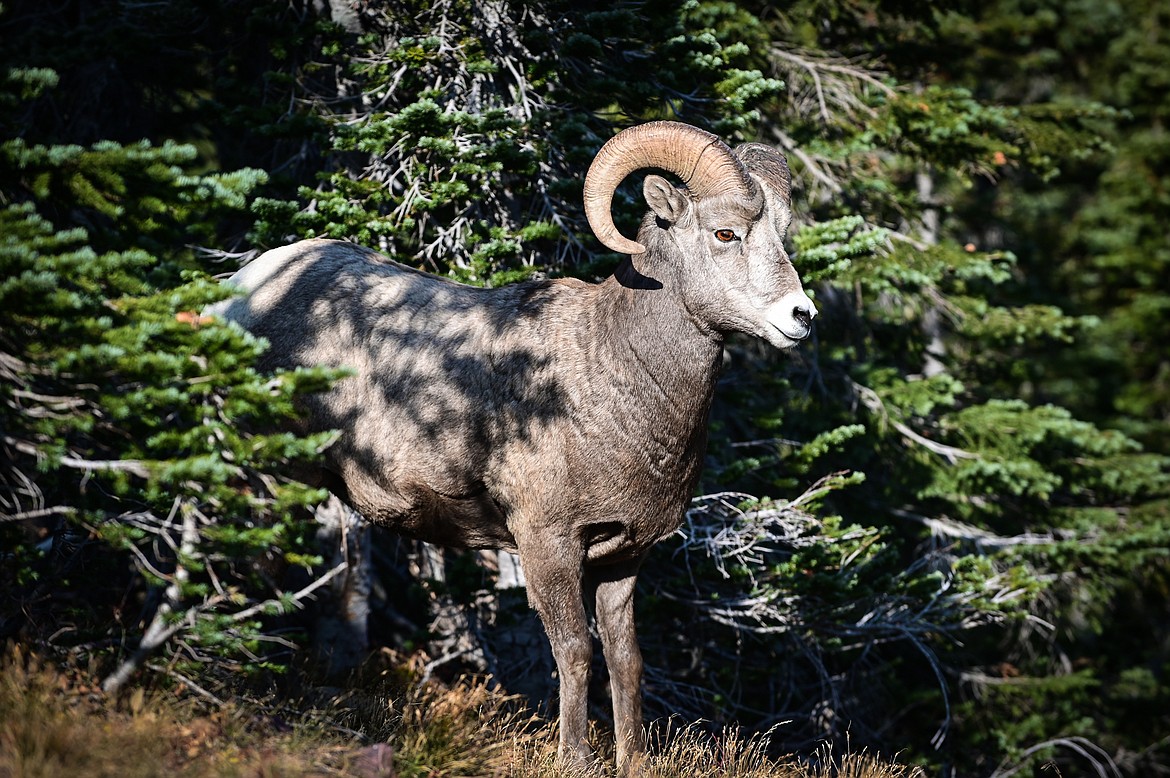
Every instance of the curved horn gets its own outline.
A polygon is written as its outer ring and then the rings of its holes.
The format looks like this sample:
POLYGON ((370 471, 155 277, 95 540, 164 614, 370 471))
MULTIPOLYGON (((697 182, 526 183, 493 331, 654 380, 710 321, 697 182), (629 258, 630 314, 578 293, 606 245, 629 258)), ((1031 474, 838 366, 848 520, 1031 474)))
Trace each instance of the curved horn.
POLYGON ((739 192, 749 199, 756 197, 756 187, 743 165, 727 145, 715 135, 686 124, 668 121, 657 121, 623 130, 604 144, 595 157, 586 176, 583 195, 585 212, 591 228, 601 243, 612 250, 629 254, 643 253, 646 247, 621 235, 613 223, 611 209, 613 193, 626 175, 643 168, 659 168, 678 176, 697 200, 731 192, 739 192))

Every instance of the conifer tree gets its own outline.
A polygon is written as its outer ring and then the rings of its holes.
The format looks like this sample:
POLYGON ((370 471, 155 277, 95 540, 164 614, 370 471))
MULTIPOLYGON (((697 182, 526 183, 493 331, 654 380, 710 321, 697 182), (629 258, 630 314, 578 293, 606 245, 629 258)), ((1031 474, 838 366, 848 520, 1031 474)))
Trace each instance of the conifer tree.
MULTIPOLYGON (((105 684, 116 690, 158 649, 173 653, 180 666, 216 655, 263 659, 261 617, 296 606, 309 591, 283 593, 262 580, 276 568, 313 562, 293 512, 321 496, 284 475, 289 463, 317 456, 329 436, 298 437, 277 428, 292 415, 295 395, 325 388, 329 375, 316 369, 265 376, 250 366, 264 345, 244 332, 210 321, 198 311, 227 292, 200 271, 188 243, 213 239, 216 220, 243 210, 249 192, 267 177, 259 169, 196 175, 194 147, 172 143, 41 144, 18 122, 6 118, 0 143, 0 391, 0 493, 6 561, 4 568, 6 630, 49 631, 74 599, 83 610, 66 642, 88 653, 126 633, 129 653, 105 684)), ((7 65, 0 99, 15 116, 58 85, 54 70, 7 65)))
MULTIPOLYGON (((1111 63, 1122 82, 1149 88, 1148 52, 1139 44, 1157 33, 1156 12, 1135 6, 1122 18, 1100 6, 1034 8, 1008 3, 966 17, 877 4, 845 9, 825 23, 823 7, 791 6, 772 19, 775 65, 787 83, 786 104, 764 113, 765 131, 789 146, 822 218, 853 212, 887 231, 893 242, 872 256, 848 257, 850 232, 838 232, 826 248, 837 269, 830 279, 813 372, 815 427, 846 417, 866 429, 828 460, 866 471, 867 481, 834 500, 846 517, 886 527, 910 559, 920 556, 913 543, 945 547, 956 564, 990 564, 1029 586, 1032 593, 1025 617, 986 644, 969 636, 961 656, 971 702, 958 710, 941 752, 964 775, 1056 758, 1071 771, 1120 767, 1137 775, 1159 763, 1161 717, 1141 718, 1165 701, 1149 668, 1165 664, 1160 633, 1167 547, 1168 460, 1140 446, 1158 413, 1111 420, 1068 392, 1109 378, 1076 379, 1118 345, 1117 331, 1084 312, 1121 322, 1131 340, 1161 326, 1154 289, 1133 293, 1122 280, 1119 296, 1141 302, 1112 312, 1083 304, 1112 294, 1108 285, 1078 286, 1069 280, 1100 279, 1103 262, 1118 268, 1117 255, 1076 260, 1056 237, 1065 231, 1086 240, 1076 221, 1042 218, 1047 209, 1081 203, 1085 161, 1103 158, 1120 112, 1089 100, 1107 94, 1101 68, 1072 65, 1098 36, 1135 55, 1111 63), (1036 93, 1039 71, 1058 84, 1062 74, 1090 73, 1097 91, 1073 88, 1036 93), (1107 635, 1131 634, 1138 623, 1140 639, 1101 646, 1107 635), (965 31, 972 48, 956 52, 955 41, 965 31), (1144 754, 1125 765, 1126 751, 1144 754), (1103 427, 1076 416, 1090 413, 1103 427)), ((1116 232, 1094 223, 1094 239, 1120 248, 1149 211, 1130 198, 1109 201, 1116 232)), ((1118 350, 1112 364, 1153 407, 1159 390, 1128 369, 1156 349, 1118 350)), ((1149 283, 1158 277, 1156 250, 1124 266, 1149 283)), ((798 265, 810 258, 806 240, 833 222, 824 222, 796 236, 798 265)), ((787 415, 767 420, 782 430, 809 423, 787 415)), ((1084 212, 1097 220, 1105 200, 1093 197, 1084 212)), ((1128 177, 1129 192, 1144 191, 1128 177)))

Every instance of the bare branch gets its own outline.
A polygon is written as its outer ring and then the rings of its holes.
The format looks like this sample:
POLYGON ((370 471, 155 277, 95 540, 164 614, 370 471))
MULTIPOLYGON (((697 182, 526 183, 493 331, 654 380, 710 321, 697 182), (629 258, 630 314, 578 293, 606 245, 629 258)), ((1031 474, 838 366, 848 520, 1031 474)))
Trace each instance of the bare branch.
MULTIPOLYGON (((303 601, 346 569, 348 563, 342 562, 290 596, 289 601, 295 606, 299 607, 303 601)), ((284 604, 280 598, 271 598, 232 615, 231 620, 237 622, 246 620, 262 613, 271 608, 275 608, 278 613, 283 613, 284 604)))
MULTIPOLYGON (((932 517, 924 516, 900 509, 891 509, 892 514, 918 523, 929 529, 933 537, 945 539, 949 541, 960 540, 973 543, 976 549, 982 552, 989 552, 1005 548, 1033 545, 1048 545, 1067 538, 1058 538, 1055 532, 1043 533, 1025 533, 1013 536, 1002 536, 985 529, 948 517, 932 517)), ((1092 538, 1087 536, 1081 539, 1088 541, 1092 538)))
POLYGON ((76 508, 69 506, 54 506, 45 508, 17 512, 11 514, 0 512, 0 522, 32 520, 54 516, 67 516, 76 514, 76 508))
MULTIPOLYGON (((146 463, 140 460, 87 460, 75 456, 67 455, 60 458, 60 463, 67 467, 91 472, 98 471, 127 472, 142 478, 149 478, 150 471, 146 463)), ((31 443, 5 436, 4 441, 20 452, 40 459, 45 456, 43 452, 31 443)))
POLYGON ((1028 757, 1043 750, 1060 747, 1069 749, 1089 762, 1095 773, 1102 778, 1121 778, 1121 771, 1107 752, 1087 739, 1079 736, 1069 736, 1046 740, 1028 748, 1018 757, 1016 766, 1007 767, 1007 760, 1003 761, 990 778, 1009 778, 1022 770, 1027 764, 1028 757))
POLYGON ((980 455, 933 441, 917 433, 903 423, 891 418, 886 410, 883 402, 877 392, 870 388, 854 382, 853 387, 861 399, 863 405, 873 412, 878 414, 908 440, 946 459, 949 463, 954 464, 960 459, 979 459, 980 455))
POLYGON ((769 52, 775 59, 807 72, 816 85, 819 93, 818 97, 825 120, 829 119, 825 105, 823 81, 829 80, 834 96, 840 96, 840 105, 856 108, 860 107, 868 111, 868 107, 860 103, 855 84, 860 83, 876 88, 887 96, 892 96, 897 93, 882 80, 878 71, 869 70, 845 58, 834 57, 812 52, 801 52, 776 44, 769 52), (835 80, 826 74, 841 77, 835 80))
POLYGON ((192 623, 197 611, 193 609, 181 610, 182 585, 186 582, 188 575, 180 560, 187 558, 193 558, 199 538, 194 511, 181 509, 180 498, 176 498, 174 509, 180 511, 183 520, 179 555, 176 560, 176 569, 165 591, 164 596, 135 652, 102 682, 102 688, 106 693, 116 694, 153 652, 186 626, 192 623))
POLYGON ((788 153, 800 160, 806 171, 827 188, 831 193, 837 194, 843 191, 843 186, 840 182, 827 172, 828 162, 823 158, 815 158, 807 152, 792 138, 786 133, 777 127, 772 127, 771 133, 785 150, 788 153))

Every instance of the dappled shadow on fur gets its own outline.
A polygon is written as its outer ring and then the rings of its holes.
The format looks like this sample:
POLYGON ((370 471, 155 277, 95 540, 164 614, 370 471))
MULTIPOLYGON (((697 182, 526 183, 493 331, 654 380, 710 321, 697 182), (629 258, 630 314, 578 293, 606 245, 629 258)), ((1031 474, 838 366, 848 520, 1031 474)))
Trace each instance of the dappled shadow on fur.
POLYGON ((232 278, 248 295, 221 305, 218 311, 271 342, 265 369, 316 366, 353 369, 354 375, 304 402, 308 429, 341 432, 325 455, 323 482, 369 520, 418 539, 446 545, 516 551, 525 569, 529 601, 542 617, 558 670, 561 702, 559 752, 565 763, 589 764, 586 699, 592 650, 584 601, 591 598, 613 693, 619 774, 631 773, 643 750, 641 691, 643 666, 634 628, 633 592, 638 569, 648 550, 678 527, 702 466, 707 423, 726 332, 746 332, 786 349, 808 336, 816 312, 782 246, 789 213, 786 161, 778 152, 759 145, 742 148, 750 167, 710 133, 673 122, 658 122, 621 132, 601 149, 586 179, 584 199, 592 228, 609 247, 630 246, 632 255, 610 279, 595 285, 571 279, 526 282, 494 290, 468 287, 400 265, 368 249, 339 241, 309 240, 265 253, 232 278), (683 177, 683 189, 654 174, 646 177, 642 191, 651 210, 634 243, 617 234, 607 211, 613 190, 625 174, 655 166, 683 177))
POLYGON ((305 400, 307 428, 345 431, 326 457, 324 474, 306 479, 326 486, 347 500, 370 520, 416 538, 446 545, 490 548, 515 546, 500 507, 490 498, 482 474, 505 441, 536 444, 554 420, 564 415, 565 395, 560 376, 549 370, 552 357, 507 334, 542 316, 549 296, 539 285, 521 285, 502 292, 455 285, 389 262, 375 253, 350 244, 312 242, 281 272, 260 281, 246 298, 231 299, 221 312, 271 342, 260 366, 265 369, 290 369, 316 363, 353 370, 355 375, 340 381, 333 391, 305 400), (509 298, 487 306, 486 297, 509 298))

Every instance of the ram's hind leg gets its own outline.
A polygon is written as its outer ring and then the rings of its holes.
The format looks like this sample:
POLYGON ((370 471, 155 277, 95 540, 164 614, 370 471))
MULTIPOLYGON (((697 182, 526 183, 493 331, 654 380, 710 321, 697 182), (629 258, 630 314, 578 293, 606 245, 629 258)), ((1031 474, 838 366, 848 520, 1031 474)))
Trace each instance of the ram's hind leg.
POLYGON ((518 537, 517 544, 526 579, 529 602, 538 611, 549 639, 559 675, 560 723, 558 755, 562 763, 567 767, 588 768, 592 761, 592 751, 588 743, 587 687, 589 681, 592 649, 582 591, 583 552, 578 541, 570 537, 518 537))
POLYGON ((633 598, 637 572, 640 565, 639 561, 590 570, 590 578, 596 585, 596 617, 610 679, 611 694, 613 700, 617 771, 621 778, 640 774, 646 748, 642 716, 642 690, 643 662, 635 631, 633 598))

